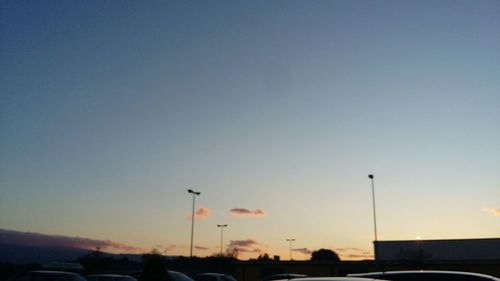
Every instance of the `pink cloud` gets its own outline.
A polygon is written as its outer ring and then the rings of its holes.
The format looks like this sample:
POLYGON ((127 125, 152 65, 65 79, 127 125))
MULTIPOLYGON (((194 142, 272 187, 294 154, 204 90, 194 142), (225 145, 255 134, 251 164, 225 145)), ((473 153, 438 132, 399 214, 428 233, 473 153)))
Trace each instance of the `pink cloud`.
POLYGON ((230 210, 230 214, 234 216, 241 216, 258 217, 262 217, 266 215, 264 211, 260 209, 252 210, 247 209, 243 208, 234 208, 230 210))
POLYGON ((495 216, 500 216, 500 208, 483 208, 482 211, 490 213, 494 215, 495 216))
POLYGON ((13 244, 31 246, 45 246, 64 247, 86 249, 94 249, 98 248, 101 250, 116 253, 142 253, 147 252, 147 249, 109 240, 101 240, 78 237, 73 237, 58 235, 51 235, 29 232, 23 232, 0 229, 0 242, 8 244, 13 244))
MULTIPOLYGON (((205 219, 208 218, 211 213, 211 209, 203 207, 196 210, 194 218, 197 220, 205 219)), ((192 218, 192 214, 189 214, 188 217, 188 219, 190 219, 192 218)))

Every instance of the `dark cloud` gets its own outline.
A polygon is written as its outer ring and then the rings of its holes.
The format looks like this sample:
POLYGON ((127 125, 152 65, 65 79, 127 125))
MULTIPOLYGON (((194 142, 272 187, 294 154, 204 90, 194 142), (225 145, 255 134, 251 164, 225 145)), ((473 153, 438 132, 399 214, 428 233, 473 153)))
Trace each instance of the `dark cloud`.
POLYGON ((259 243, 254 240, 250 239, 245 239, 247 240, 231 240, 230 243, 229 247, 237 246, 246 247, 250 247, 254 245, 259 245, 259 243))
POLYGON ((233 249, 240 253, 260 253, 263 251, 260 249, 256 248, 252 249, 239 247, 233 247, 235 248, 231 248, 233 249))
POLYGON ((308 255, 312 254, 312 250, 310 250, 306 248, 296 248, 298 249, 294 249, 291 251, 298 252, 304 254, 310 254, 308 255))
POLYGON ((109 240, 100 240, 78 237, 73 237, 57 235, 51 235, 29 232, 23 232, 0 229, 0 240, 2 243, 32 246, 46 246, 65 247, 85 249, 94 249, 99 248, 100 250, 118 253, 143 253, 148 251, 146 249, 109 240))
POLYGON ((230 210, 230 214, 234 216, 241 216, 258 217, 262 217, 266 215, 265 211, 260 209, 252 210, 247 209, 243 208, 234 208, 230 210))
POLYGON ((194 246, 195 249, 200 250, 208 250, 211 248, 200 246, 194 246))
POLYGON ((261 248, 263 245, 252 239, 248 239, 244 240, 231 240, 229 244, 228 248, 230 251, 235 250, 240 253, 258 253, 263 252, 261 248))

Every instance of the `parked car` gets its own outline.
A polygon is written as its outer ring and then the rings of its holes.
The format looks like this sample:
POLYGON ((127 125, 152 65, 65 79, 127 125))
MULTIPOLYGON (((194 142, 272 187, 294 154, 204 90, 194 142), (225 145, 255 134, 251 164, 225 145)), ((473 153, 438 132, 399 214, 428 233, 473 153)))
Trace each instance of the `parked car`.
POLYGON ((196 275, 192 278, 196 281, 238 281, 232 276, 227 274, 221 273, 203 273, 196 275))
POLYGON ((108 274, 93 274, 91 275, 86 275, 85 278, 88 281, 137 281, 137 279, 133 277, 128 275, 108 274))
POLYGON ((82 276, 76 273, 59 271, 39 270, 41 271, 32 271, 20 273, 13 276, 7 281, 86 281, 82 276))
POLYGON ((364 273, 352 274, 348 274, 348 276, 355 277, 376 278, 394 281, 500 281, 500 279, 493 276, 488 275, 469 272, 451 271, 423 270, 411 270, 409 271, 396 271, 378 272, 364 273))
POLYGON ((309 276, 302 274, 293 274, 283 273, 281 274, 275 274, 267 276, 261 279, 261 281, 266 281, 283 280, 287 280, 299 278, 304 278, 309 276))

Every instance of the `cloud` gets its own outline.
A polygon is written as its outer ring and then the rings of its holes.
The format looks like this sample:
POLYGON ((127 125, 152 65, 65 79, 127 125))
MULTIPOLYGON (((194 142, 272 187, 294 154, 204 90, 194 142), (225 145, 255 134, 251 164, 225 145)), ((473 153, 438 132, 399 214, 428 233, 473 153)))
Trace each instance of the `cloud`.
POLYGON ((176 245, 172 244, 171 244, 167 246, 159 245, 158 248, 162 248, 163 250, 167 252, 174 251, 177 247, 176 245))
MULTIPOLYGON (((194 218, 197 220, 205 219, 208 218, 212 211, 208 208, 202 207, 203 208, 199 208, 195 213, 195 214, 194 218)), ((192 220, 192 214, 189 214, 188 217, 188 219, 192 220)))
POLYGON ((261 248, 263 245, 252 239, 248 239, 244 240, 230 240, 229 246, 228 247, 229 251, 235 250, 240 253, 258 253, 263 252, 261 248))
POLYGON ((209 250, 210 248, 205 247, 201 246, 194 246, 195 249, 200 250, 209 250))
POLYGON ((230 214, 234 216, 241 216, 258 217, 262 217, 266 215, 264 210, 259 209, 251 210, 243 208, 234 208, 230 210, 230 214))
POLYGON ((368 259, 373 258, 373 255, 369 252, 363 249, 352 247, 346 247, 342 248, 334 248, 334 251, 338 254, 341 259, 358 259, 356 260, 363 259, 368 259))
POLYGON ((294 249, 291 251, 298 252, 303 254, 307 254, 305 255, 310 254, 308 255, 312 254, 312 250, 310 250, 306 248, 296 248, 298 249, 294 249))
POLYGON ((261 253, 262 251, 262 250, 257 248, 251 249, 239 247, 233 247, 235 248, 231 248, 233 249, 240 253, 261 253))
POLYGON ((500 216, 500 208, 483 208, 482 211, 490 213, 494 215, 495 216, 500 216))
POLYGON ((229 247, 233 246, 250 247, 254 245, 259 245, 259 243, 254 240, 250 239, 245 239, 247 240, 231 240, 230 243, 229 247))
POLYGON ((368 259, 373 258, 373 256, 368 254, 350 254, 346 256, 344 256, 348 259, 368 259))
POLYGON ((0 242, 8 244, 13 244, 31 246, 43 246, 64 247, 86 249, 99 249, 106 252, 121 253, 142 253, 147 252, 147 249, 109 240, 101 240, 78 237, 73 237, 58 235, 51 235, 29 232, 23 232, 0 229, 0 242))

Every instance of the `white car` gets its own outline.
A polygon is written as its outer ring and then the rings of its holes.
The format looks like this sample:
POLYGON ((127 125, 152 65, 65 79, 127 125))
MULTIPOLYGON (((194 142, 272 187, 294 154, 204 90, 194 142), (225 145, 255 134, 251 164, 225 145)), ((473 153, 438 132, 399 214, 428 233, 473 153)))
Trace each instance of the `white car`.
POLYGON ((423 270, 411 270, 407 271, 398 271, 376 272, 367 273, 349 274, 347 275, 354 277, 377 278, 394 281, 500 281, 500 279, 493 276, 488 275, 469 272, 453 271, 424 270, 423 270))
POLYGON ((298 278, 292 280, 294 281, 386 281, 386 280, 370 278, 354 277, 310 277, 306 278, 298 278))

